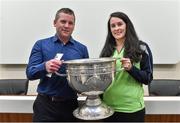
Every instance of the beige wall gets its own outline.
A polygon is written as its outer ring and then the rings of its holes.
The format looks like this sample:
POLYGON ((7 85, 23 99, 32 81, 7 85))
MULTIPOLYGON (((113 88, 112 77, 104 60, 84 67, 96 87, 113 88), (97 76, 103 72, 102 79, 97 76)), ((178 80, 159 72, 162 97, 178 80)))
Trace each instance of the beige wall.
POLYGON ((157 79, 163 79, 161 78, 168 79, 180 79, 180 61, 178 64, 172 65, 154 65, 154 78, 157 79))
POLYGON ((22 79, 26 78, 25 69, 26 65, 0 65, 0 79, 22 79))
MULTIPOLYGON (((154 79, 180 79, 180 61, 178 64, 172 65, 154 65, 154 79)), ((0 65, 0 79, 22 79, 26 78, 25 69, 26 65, 0 65)), ((29 88, 28 92, 30 93, 28 94, 34 94, 38 83, 38 81, 30 81, 29 88)), ((147 93, 146 91, 145 93, 147 93)))

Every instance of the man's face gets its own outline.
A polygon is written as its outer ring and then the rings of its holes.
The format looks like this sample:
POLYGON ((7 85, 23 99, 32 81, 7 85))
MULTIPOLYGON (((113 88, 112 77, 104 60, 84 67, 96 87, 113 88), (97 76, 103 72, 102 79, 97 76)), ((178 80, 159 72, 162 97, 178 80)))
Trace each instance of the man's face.
POLYGON ((59 17, 58 19, 54 21, 54 25, 56 28, 57 33, 60 38, 62 41, 67 40, 69 40, 69 38, 71 35, 74 29, 75 24, 75 20, 74 16, 69 14, 63 13, 59 13, 59 17))

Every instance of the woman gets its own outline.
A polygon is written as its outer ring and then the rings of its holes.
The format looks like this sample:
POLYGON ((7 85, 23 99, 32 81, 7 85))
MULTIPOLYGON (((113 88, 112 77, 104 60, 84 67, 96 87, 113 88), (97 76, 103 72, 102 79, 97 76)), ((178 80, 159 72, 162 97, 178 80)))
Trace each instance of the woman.
POLYGON ((115 113, 110 117, 104 120, 107 121, 116 121, 121 122, 119 121, 128 122, 144 122, 145 114, 145 106, 143 97, 144 95, 143 84, 148 84, 152 81, 153 77, 153 65, 152 54, 149 47, 146 43, 139 40, 133 25, 131 21, 128 16, 124 13, 120 12, 113 12, 110 16, 108 23, 108 32, 105 44, 99 57, 110 57, 117 58, 116 63, 116 70, 123 68, 121 71, 117 71, 114 79, 111 85, 106 90, 103 95, 103 101, 114 109, 115 113))

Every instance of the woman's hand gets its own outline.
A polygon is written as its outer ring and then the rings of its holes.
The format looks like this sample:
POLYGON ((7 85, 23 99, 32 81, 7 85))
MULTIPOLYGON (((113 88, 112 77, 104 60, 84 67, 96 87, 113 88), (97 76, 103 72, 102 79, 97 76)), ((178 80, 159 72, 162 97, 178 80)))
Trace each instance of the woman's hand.
POLYGON ((122 66, 125 70, 129 71, 132 67, 132 64, 130 59, 128 58, 122 58, 121 61, 122 62, 122 66))

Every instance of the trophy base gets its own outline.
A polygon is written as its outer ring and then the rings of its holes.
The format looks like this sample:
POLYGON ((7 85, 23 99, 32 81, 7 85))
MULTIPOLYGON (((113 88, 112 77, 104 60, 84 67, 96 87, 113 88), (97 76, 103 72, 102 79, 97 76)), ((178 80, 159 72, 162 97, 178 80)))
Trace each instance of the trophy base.
POLYGON ((88 121, 99 120, 104 119, 112 115, 113 115, 114 112, 110 107, 103 103, 99 104, 101 105, 89 106, 85 104, 81 107, 76 109, 75 111, 74 109, 73 115, 77 118, 83 120, 90 120, 88 121))

